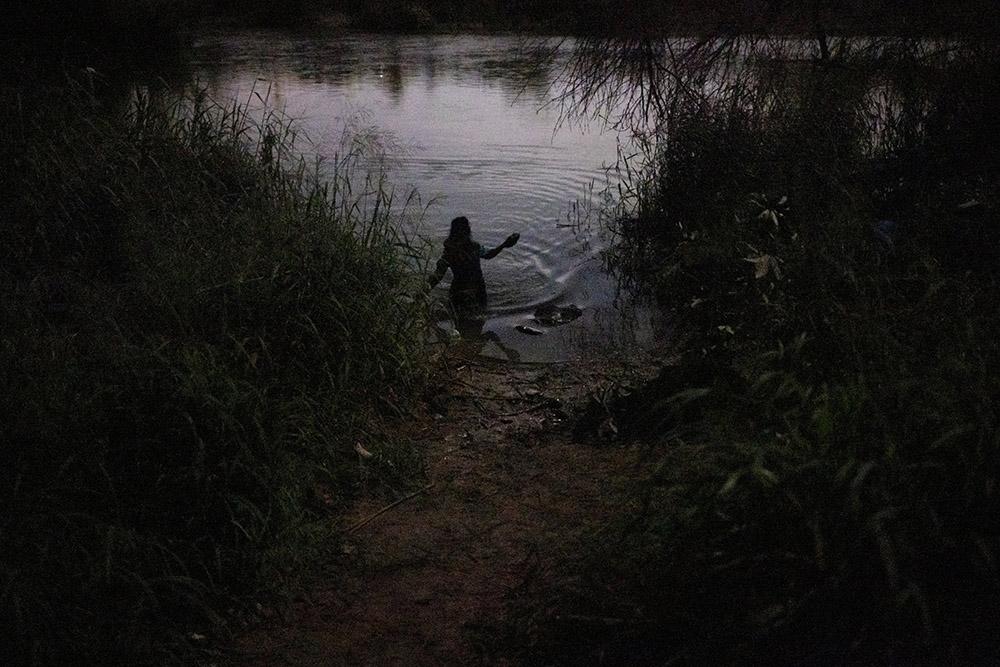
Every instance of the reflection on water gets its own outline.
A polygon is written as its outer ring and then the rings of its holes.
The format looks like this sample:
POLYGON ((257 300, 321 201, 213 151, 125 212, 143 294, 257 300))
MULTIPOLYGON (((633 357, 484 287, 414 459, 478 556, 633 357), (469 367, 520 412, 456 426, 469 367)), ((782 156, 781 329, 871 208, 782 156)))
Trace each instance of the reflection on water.
MULTIPOLYGON (((204 35, 195 45, 194 62, 199 77, 216 99, 247 101, 267 90, 268 104, 288 114, 320 155, 331 157, 340 150, 343 132, 361 116, 381 131, 396 147, 390 179, 400 192, 415 188, 427 208, 420 233, 428 239, 433 253, 439 252, 452 218, 463 215, 471 220, 473 239, 491 248, 516 231, 522 236, 519 244, 482 265, 490 296, 489 315, 482 327, 485 350, 503 347, 525 361, 553 361, 586 354, 608 346, 643 345, 651 339, 650 312, 618 295, 615 283, 602 272, 599 252, 605 245, 596 225, 586 223, 598 214, 587 208, 588 194, 610 186, 608 167, 617 160, 617 136, 597 128, 559 127, 558 110, 545 107, 556 72, 539 67, 514 38, 443 36, 355 36, 312 38, 264 31, 204 35), (544 335, 525 336, 514 327, 533 324, 534 309, 549 303, 582 307, 584 316, 563 326, 543 328, 544 335)), ((434 292, 446 299, 448 278, 434 292)))
POLYGON ((548 99, 553 70, 542 66, 518 40, 506 37, 348 35, 335 38, 292 37, 283 32, 259 31, 237 31, 204 35, 195 43, 194 64, 211 84, 230 81, 237 72, 265 77, 279 74, 288 84, 287 75, 294 75, 299 81, 329 85, 341 90, 375 87, 382 89, 391 99, 399 101, 406 87, 458 82, 467 87, 477 87, 487 83, 504 89, 511 99, 528 95, 533 101, 543 103, 548 99))

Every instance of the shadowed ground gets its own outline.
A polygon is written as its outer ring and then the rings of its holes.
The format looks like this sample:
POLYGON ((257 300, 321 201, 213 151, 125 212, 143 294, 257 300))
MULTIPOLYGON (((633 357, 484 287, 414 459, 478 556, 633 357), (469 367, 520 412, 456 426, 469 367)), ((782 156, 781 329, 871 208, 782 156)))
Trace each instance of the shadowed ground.
POLYGON ((394 499, 365 498, 348 518, 342 543, 334 546, 328 573, 319 573, 284 617, 242 638, 232 662, 247 665, 449 665, 510 664, 502 658, 505 608, 534 589, 534 583, 560 576, 553 564, 572 556, 576 540, 584 531, 596 530, 629 499, 629 479, 638 455, 636 446, 596 446, 573 441, 573 419, 605 389, 636 378, 654 365, 603 360, 554 365, 513 365, 477 357, 449 359, 446 386, 427 413, 409 425, 426 461, 428 487, 380 514, 394 499))

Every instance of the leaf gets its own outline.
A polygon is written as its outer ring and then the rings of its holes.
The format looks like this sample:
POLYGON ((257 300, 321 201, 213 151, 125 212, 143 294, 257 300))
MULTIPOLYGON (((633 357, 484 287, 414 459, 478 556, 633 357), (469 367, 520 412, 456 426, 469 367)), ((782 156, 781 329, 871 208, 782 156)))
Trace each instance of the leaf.
POLYGON ((825 440, 830 436, 833 431, 833 419, 827 406, 821 406, 815 410, 812 416, 812 421, 818 436, 821 440, 825 440))
POLYGON ((875 467, 876 463, 873 461, 867 461, 859 466, 859 469, 850 485, 852 495, 856 495, 868 476, 875 467))
POLYGON ((778 260, 773 256, 769 254, 761 254, 755 257, 747 257, 743 260, 753 264, 755 271, 755 278, 758 279, 762 278, 773 272, 776 278, 780 280, 781 276, 778 260))
POLYGON ((760 482, 766 486, 773 486, 778 484, 779 480, 776 474, 770 470, 761 466, 757 466, 752 469, 754 474, 760 482))
POLYGON ((725 483, 718 492, 718 496, 722 496, 727 494, 735 487, 742 475, 742 471, 737 471, 729 476, 729 477, 725 483))

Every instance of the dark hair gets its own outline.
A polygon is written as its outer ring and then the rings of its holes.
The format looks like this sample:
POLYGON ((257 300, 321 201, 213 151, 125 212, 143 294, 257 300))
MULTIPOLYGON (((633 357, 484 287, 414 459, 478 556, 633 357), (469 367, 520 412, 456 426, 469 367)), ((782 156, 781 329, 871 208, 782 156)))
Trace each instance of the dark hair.
POLYGON ((454 242, 466 241, 471 239, 471 230, 469 220, 463 215, 452 220, 448 240, 454 242))

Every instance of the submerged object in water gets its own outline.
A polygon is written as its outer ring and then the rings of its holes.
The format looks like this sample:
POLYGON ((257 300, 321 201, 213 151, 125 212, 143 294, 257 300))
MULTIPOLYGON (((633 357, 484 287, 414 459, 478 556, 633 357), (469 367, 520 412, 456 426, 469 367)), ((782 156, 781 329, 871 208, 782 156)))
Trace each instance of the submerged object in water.
MULTIPOLYGON (((561 306, 557 306, 553 304, 546 304, 535 310, 533 321, 545 327, 553 327, 568 323, 578 318, 582 315, 582 309, 574 305, 561 306)), ((528 335, 543 335, 545 332, 532 326, 522 325, 518 325, 514 328, 521 333, 528 335)))
POLYGON ((582 310, 575 305, 559 306, 552 304, 546 304, 535 310, 534 317, 535 321, 544 326, 556 326, 568 323, 578 318, 582 315, 582 310))

